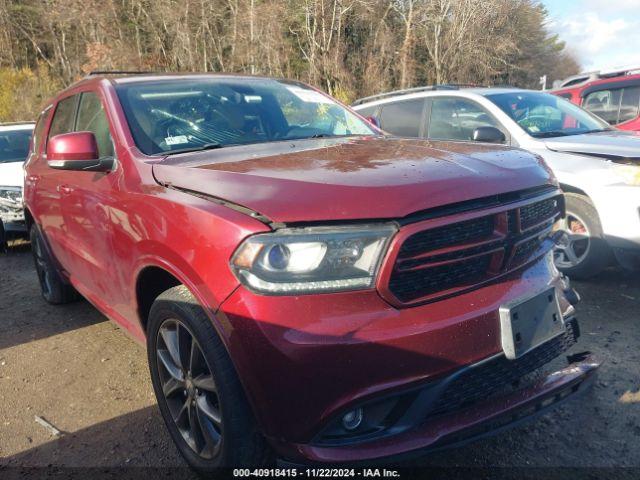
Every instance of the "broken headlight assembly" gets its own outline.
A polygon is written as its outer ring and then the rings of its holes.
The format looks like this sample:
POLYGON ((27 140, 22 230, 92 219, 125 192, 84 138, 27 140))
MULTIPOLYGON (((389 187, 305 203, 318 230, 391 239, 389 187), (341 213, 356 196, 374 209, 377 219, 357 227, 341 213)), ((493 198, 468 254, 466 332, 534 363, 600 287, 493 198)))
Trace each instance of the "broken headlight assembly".
POLYGON ((252 290, 264 294, 280 295, 337 291, 372 288, 381 260, 390 239, 396 231, 395 225, 381 225, 350 227, 316 227, 283 229, 272 233, 260 234, 250 237, 241 244, 232 258, 231 267, 241 282, 252 290))
POLYGON ((0 218, 4 222, 12 222, 21 220, 24 218, 23 209, 22 188, 13 186, 0 186, 0 218))
POLYGON ((612 164, 613 170, 617 177, 621 179, 624 184, 632 186, 640 186, 640 166, 636 165, 618 164, 612 164))

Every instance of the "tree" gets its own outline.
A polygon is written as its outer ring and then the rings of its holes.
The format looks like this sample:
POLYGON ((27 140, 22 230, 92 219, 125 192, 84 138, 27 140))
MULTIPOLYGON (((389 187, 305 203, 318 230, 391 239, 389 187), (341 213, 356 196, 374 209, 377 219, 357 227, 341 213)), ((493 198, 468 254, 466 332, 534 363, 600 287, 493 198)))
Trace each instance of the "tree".
MULTIPOLYGON (((346 101, 365 95, 422 84, 448 82, 490 84, 508 83, 526 87, 537 87, 539 77, 546 73, 551 80, 576 73, 580 67, 558 36, 548 33, 546 9, 532 0, 130 0, 0 0, 0 67, 28 79, 10 91, 38 104, 25 109, 32 114, 38 111, 40 102, 51 92, 97 69, 140 69, 144 70, 233 72, 293 78, 309 82, 346 101)), ((0 109, 0 121, 17 115, 0 109)))

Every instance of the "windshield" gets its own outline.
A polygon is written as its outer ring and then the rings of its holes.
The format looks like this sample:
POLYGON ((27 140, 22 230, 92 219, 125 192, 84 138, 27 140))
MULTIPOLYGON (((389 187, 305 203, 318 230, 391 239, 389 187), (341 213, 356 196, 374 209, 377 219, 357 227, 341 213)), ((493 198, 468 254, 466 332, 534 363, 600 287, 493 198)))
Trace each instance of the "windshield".
POLYGON ((135 141, 141 151, 149 155, 282 140, 359 135, 371 135, 376 133, 366 123, 330 98, 302 84, 268 79, 246 78, 241 79, 205 77, 142 82, 120 83, 116 88, 135 141))
POLYGON ((32 130, 28 129, 21 129, 19 130, 12 130, 0 131, 0 163, 22 162, 25 161, 29 151, 29 145, 32 133, 32 130))
POLYGON ((532 92, 514 92, 486 95, 489 99, 508 115, 522 128, 530 135, 537 138, 573 135, 606 130, 611 128, 607 123, 579 107, 564 99, 551 94, 532 92))

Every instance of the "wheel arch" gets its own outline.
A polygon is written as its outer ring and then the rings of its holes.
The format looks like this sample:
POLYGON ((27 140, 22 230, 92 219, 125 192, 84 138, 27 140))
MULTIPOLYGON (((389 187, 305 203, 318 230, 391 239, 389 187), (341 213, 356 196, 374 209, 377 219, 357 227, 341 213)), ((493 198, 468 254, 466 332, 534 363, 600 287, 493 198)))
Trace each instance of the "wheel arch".
POLYGON ((143 255, 135 270, 133 289, 133 297, 138 318, 142 332, 146 337, 148 317, 152 304, 160 294, 169 289, 182 284, 191 294, 199 305, 206 313, 223 343, 228 348, 228 334, 223 325, 216 316, 221 302, 213 293, 206 289, 206 285, 200 278, 196 272, 191 270, 188 264, 180 266, 180 262, 171 262, 164 257, 160 258, 157 254, 152 256, 143 255))
POLYGON ((583 190, 577 187, 564 183, 559 183, 560 187, 563 192, 567 193, 571 193, 583 195, 588 198, 590 199, 590 196, 583 190))
POLYGON ((143 268, 139 271, 136 279, 135 292, 137 311, 141 327, 146 336, 149 311, 154 301, 165 291, 173 287, 185 284, 178 277, 164 268, 154 265, 150 265, 143 268))

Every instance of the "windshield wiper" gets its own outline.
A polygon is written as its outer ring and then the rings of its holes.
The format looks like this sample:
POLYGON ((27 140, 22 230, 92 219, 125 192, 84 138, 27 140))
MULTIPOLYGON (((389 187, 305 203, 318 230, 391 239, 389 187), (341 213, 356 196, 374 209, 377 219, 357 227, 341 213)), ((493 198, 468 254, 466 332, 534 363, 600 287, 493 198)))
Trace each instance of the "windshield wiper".
POLYGON ((579 133, 583 134, 599 133, 604 132, 611 131, 614 129, 610 128, 603 128, 601 129, 595 129, 589 130, 582 132, 579 133))
POLYGON ((183 153, 196 152, 200 151, 211 150, 225 147, 226 146, 216 142, 208 143, 203 145, 172 150, 168 151, 160 152, 153 156, 161 156, 178 154, 183 153))
POLYGON ((543 138, 565 136, 570 136, 595 133, 610 131, 613 129, 591 129, 593 130, 571 131, 555 130, 543 132, 538 132, 534 134, 530 134, 536 138, 543 138))
POLYGON ((560 130, 554 130, 550 131, 532 133, 531 135, 536 138, 546 138, 551 137, 568 136, 577 134, 582 132, 568 132, 560 130))

